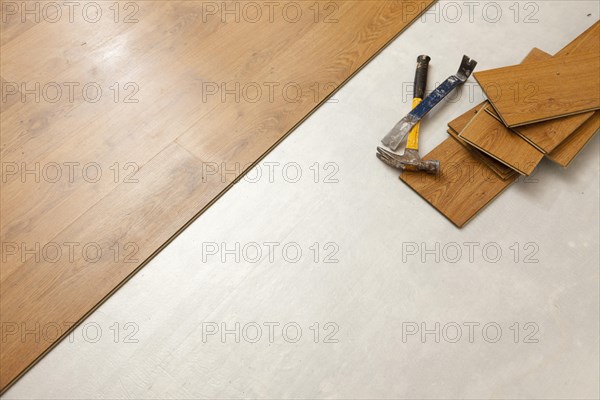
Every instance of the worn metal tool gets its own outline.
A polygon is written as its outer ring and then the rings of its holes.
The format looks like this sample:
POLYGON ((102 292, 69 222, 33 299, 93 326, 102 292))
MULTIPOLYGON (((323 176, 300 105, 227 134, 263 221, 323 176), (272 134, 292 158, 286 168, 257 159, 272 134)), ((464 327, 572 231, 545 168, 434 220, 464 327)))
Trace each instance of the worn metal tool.
MULTIPOLYGON (((438 173, 440 165, 439 161, 427 161, 421 160, 418 152, 419 126, 418 122, 411 130, 409 134, 405 151, 403 155, 399 155, 386 150, 380 147, 377 148, 377 157, 387 164, 395 168, 408 171, 423 171, 434 174, 438 173)), ((424 95, 426 87, 428 67, 430 56, 422 55, 417 58, 417 66, 415 75, 413 101, 412 105, 413 109, 420 104, 424 95)))
POLYGON ((393 167, 405 171, 412 171, 414 172, 421 171, 432 174, 438 174, 440 167, 440 162, 437 160, 422 160, 419 155, 417 150, 406 150, 404 155, 399 155, 378 146, 377 151, 378 151, 377 156, 380 160, 393 167))
POLYGON ((395 125, 390 132, 386 135, 382 141, 383 144, 394 151, 398 148, 412 128, 445 97, 455 88, 466 81, 475 68, 477 62, 464 55, 461 63, 456 75, 451 76, 441 84, 415 108, 395 125))

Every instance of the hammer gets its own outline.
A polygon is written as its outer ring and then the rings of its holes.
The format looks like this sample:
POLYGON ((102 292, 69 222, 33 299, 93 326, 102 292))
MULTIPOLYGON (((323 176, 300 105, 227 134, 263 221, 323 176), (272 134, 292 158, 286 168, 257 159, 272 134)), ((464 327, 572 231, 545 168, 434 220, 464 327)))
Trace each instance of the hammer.
MULTIPOLYGON (((426 161, 421 159, 418 152, 419 122, 411 130, 408 136, 406 148, 403 155, 399 155, 379 147, 377 149, 377 157, 387 164, 395 168, 406 171, 422 171, 433 174, 438 174, 440 166, 440 161, 426 161)), ((426 55, 420 55, 417 59, 417 64, 414 83, 414 91, 412 105, 413 109, 419 105, 423 99, 426 87, 428 68, 430 57, 426 55)))

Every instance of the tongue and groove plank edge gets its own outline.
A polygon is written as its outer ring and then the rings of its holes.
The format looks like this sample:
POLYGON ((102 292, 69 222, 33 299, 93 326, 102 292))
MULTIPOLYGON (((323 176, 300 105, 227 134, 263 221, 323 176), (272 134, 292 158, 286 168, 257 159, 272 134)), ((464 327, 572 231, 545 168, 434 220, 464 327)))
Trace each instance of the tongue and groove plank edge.
MULTIPOLYGON (((48 232, 42 242, 95 242, 102 247, 102 257, 92 265, 80 257, 72 263, 37 262, 31 257, 14 265, 2 264, 12 273, 2 275, 0 305, 2 321, 30 326, 47 323, 72 324, 57 340, 37 341, 30 335, 24 338, 10 336, 2 345, 0 357, 0 392, 4 392, 10 385, 141 268, 274 147, 435 1, 403 2, 376 1, 339 3, 338 23, 312 26, 290 25, 284 30, 277 24, 257 24, 193 25, 190 20, 183 21, 179 12, 193 13, 196 3, 159 2, 160 10, 148 9, 153 16, 121 31, 137 35, 136 56, 117 65, 123 75, 149 83, 140 94, 160 94, 161 108, 147 108, 151 101, 133 109, 141 112, 139 116, 123 105, 109 104, 95 109, 85 104, 63 110, 65 115, 55 115, 57 135, 74 122, 87 127, 91 125, 84 117, 93 118, 94 127, 101 127, 118 113, 131 127, 131 134, 121 127, 118 131, 132 149, 140 148, 141 167, 134 177, 138 183, 97 186, 89 196, 90 206, 52 232, 48 232), (264 110, 252 103, 224 102, 201 103, 200 81, 229 81, 233 77, 240 81, 298 82, 303 89, 315 84, 333 84, 315 101, 312 92, 292 104, 278 98, 279 103, 264 102, 264 110), (206 162, 248 165, 246 169, 223 181, 220 175, 206 181, 202 171, 206 162), (159 22, 161 29, 177 32, 184 30, 189 37, 184 41, 173 35, 160 43, 143 40, 146 32, 158 31, 152 21, 160 14, 166 14, 159 22), (136 243, 135 260, 120 258, 116 263, 111 248, 116 244, 136 243), (171 87, 169 76, 185 78, 191 85, 171 87), (223 45, 227 37, 239 37, 239 47, 223 45), (159 69, 167 81, 150 80, 159 69), (81 116, 78 120, 66 119, 67 111, 81 116), (252 37, 270 41, 252 44, 252 37), (286 31, 294 38, 285 45, 286 31), (204 46, 193 46, 196 40, 204 40, 204 46), (154 52, 145 56, 144 45, 154 52), (215 56, 207 57, 205 51, 213 51, 215 56), (154 64, 147 68, 140 60, 154 64), (169 137, 155 140, 169 131, 169 137), (407 15, 408 5, 415 12, 407 15), (182 62, 171 63, 174 56, 182 62), (198 76, 208 70, 210 75, 198 76)), ((107 74, 105 79, 114 77, 114 64, 102 64, 103 70, 92 70, 96 62, 78 42, 76 61, 87 67, 79 72, 73 65, 48 62, 49 78, 75 71, 82 80, 88 73, 107 74)), ((19 38, 3 42, 3 61, 11 65, 3 80, 29 79, 25 69, 19 65, 19 38)), ((31 146, 24 156, 31 158, 38 148, 48 148, 57 142, 40 143, 53 135, 29 135, 24 143, 17 143, 23 135, 10 135, 11 147, 2 142, 2 150, 18 158, 20 146, 31 146)), ((43 188, 55 203, 68 207, 89 189, 56 186, 43 188), (76 191, 66 201, 51 189, 76 191)), ((83 145, 91 139, 101 144, 114 143, 118 138, 109 128, 80 139, 79 146, 69 146, 64 159, 76 158, 83 145)), ((11 209, 10 201, 18 190, 29 190, 29 196, 35 196, 36 185, 19 186, 13 180, 2 197, 3 225, 4 211, 11 209)), ((33 42, 47 36, 45 29, 66 27, 39 24, 21 32, 33 42)), ((88 26, 81 28, 99 40, 89 44, 98 48, 94 56, 102 54, 103 28, 88 26)), ((10 116, 14 109, 27 116, 30 105, 17 103, 2 114, 3 122, 19 119, 10 116)), ((70 23, 66 34, 76 34, 78 27, 70 23)), ((39 112, 58 112, 43 103, 39 112)), ((11 240, 12 229, 3 231, 3 240, 11 240)), ((13 226, 18 227, 19 214, 12 214, 13 226)), ((47 211, 39 218, 52 217, 47 211)), ((68 37, 61 46, 70 45, 68 37)))
POLYGON ((592 138, 600 129, 600 112, 596 111, 590 119, 589 119, 581 126, 560 145, 550 153, 545 156, 553 162, 565 168, 569 166, 574 159, 583 149, 592 138))
POLYGON ((460 143, 462 145, 470 151, 484 163, 502 179, 505 180, 510 179, 515 177, 518 173, 511 168, 498 161, 475 147, 471 145, 467 142, 460 138, 459 134, 451 128, 448 128, 447 133, 460 143))
POLYGON ((487 154, 523 175, 529 176, 542 159, 544 154, 513 132, 490 114, 487 110, 490 104, 487 104, 479 110, 475 116, 460 133, 459 137, 487 154))
POLYGON ((516 173, 513 169, 507 166, 468 143, 459 137, 459 133, 464 129, 477 113, 485 104, 484 101, 448 123, 448 128, 447 133, 464 146, 475 154, 483 162, 500 177, 505 180, 514 177, 516 173))

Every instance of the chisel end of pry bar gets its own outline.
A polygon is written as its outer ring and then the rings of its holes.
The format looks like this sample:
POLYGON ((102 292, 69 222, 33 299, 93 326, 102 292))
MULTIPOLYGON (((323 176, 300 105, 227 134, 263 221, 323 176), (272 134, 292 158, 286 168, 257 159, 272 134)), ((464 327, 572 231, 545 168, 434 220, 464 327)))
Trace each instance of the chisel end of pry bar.
POLYGON ((397 123, 387 135, 382 139, 382 143, 387 147, 395 151, 405 139, 408 134, 413 127, 419 122, 420 118, 413 115, 409 113, 397 123))

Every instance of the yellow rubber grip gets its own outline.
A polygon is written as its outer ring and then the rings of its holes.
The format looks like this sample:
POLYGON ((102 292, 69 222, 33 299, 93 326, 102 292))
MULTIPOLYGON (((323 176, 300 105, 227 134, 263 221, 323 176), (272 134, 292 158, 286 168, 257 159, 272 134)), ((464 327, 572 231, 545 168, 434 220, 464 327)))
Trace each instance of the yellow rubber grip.
MULTIPOLYGON (((411 130, 408 137, 406 149, 418 150, 419 145, 418 141, 419 133, 419 129, 420 123, 417 123, 411 130)), ((412 105, 413 110, 415 107, 419 105, 422 100, 421 98, 413 98, 412 105)))

